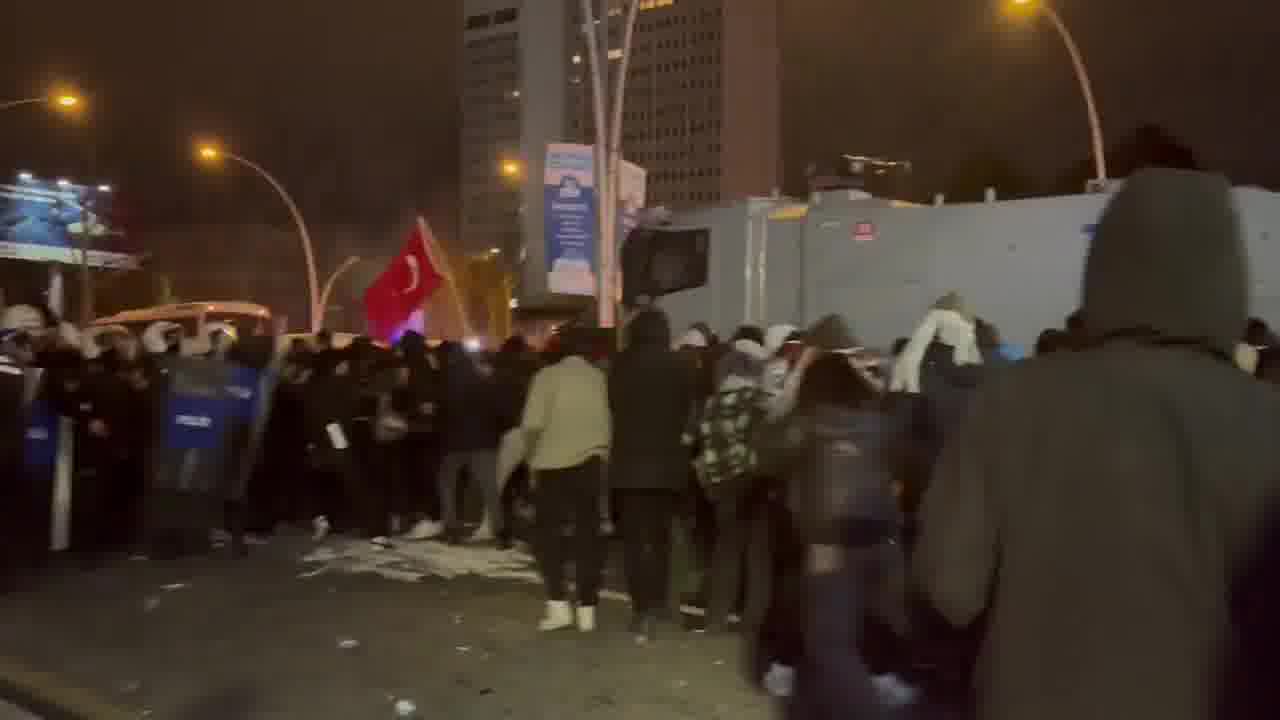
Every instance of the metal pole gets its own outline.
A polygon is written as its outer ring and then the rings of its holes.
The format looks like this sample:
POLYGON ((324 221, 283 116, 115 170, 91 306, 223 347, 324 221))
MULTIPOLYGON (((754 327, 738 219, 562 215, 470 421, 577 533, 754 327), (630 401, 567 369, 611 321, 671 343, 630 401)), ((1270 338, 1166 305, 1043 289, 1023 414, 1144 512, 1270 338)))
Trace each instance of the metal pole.
POLYGON ((330 296, 336 282, 342 275, 361 261, 361 258, 353 256, 346 259, 330 276, 327 280, 320 296, 319 305, 322 316, 327 315, 328 304, 330 296))
POLYGON ((299 209, 283 185, 259 165, 241 156, 227 152, 225 156, 242 164, 256 172, 272 186, 289 209, 301 238, 307 267, 310 310, 310 328, 312 333, 319 332, 321 328, 320 303, 316 265, 312 242, 304 219, 299 209))
POLYGON ((620 260, 621 244, 618 236, 619 222, 618 210, 621 183, 623 120, 629 64, 633 46, 634 32, 639 10, 639 0, 632 0, 627 7, 623 32, 622 54, 618 66, 615 86, 612 123, 610 128, 609 171, 607 217, 609 225, 607 264, 601 277, 606 278, 601 290, 608 289, 607 302, 615 325, 619 317, 618 308, 621 298, 615 283, 620 278, 616 268, 620 260))
MULTIPOLYGON (((80 328, 84 329, 90 326, 94 318, 94 289, 89 260, 89 254, 92 240, 91 236, 92 228, 96 221, 96 215, 91 211, 88 194, 94 191, 91 185, 85 184, 86 197, 81 205, 80 261, 80 328)), ((88 170, 91 179, 96 170, 96 147, 90 134, 87 152, 88 158, 88 170)))
POLYGON ((31 104, 36 104, 44 102, 48 99, 44 97, 39 97, 37 98, 32 98, 0 102, 0 111, 31 104))
POLYGON ((1073 37, 1059 15, 1053 8, 1046 4, 1043 9, 1064 41, 1072 61, 1086 104, 1091 129, 1096 178, 1101 184, 1107 180, 1107 171, 1103 133, 1090 79, 1081 53, 1073 37))
POLYGON ((597 198, 598 236, 596 257, 598 322, 601 327, 609 327, 612 309, 604 292, 605 281, 603 272, 607 229, 606 204, 608 189, 606 154, 607 150, 606 142, 607 138, 604 75, 601 66, 600 42, 597 32, 595 14, 591 0, 580 0, 584 23, 582 29, 586 39, 589 68, 591 74, 593 113, 595 121, 595 132, 594 173, 597 198))

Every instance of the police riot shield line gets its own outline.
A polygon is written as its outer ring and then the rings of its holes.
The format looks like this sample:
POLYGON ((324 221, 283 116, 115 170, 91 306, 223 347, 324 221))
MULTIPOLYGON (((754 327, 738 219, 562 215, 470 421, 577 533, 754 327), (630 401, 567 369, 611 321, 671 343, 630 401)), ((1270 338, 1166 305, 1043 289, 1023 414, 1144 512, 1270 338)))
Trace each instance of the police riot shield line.
POLYGON ((150 458, 148 484, 148 524, 152 527, 198 530, 215 526, 222 521, 223 503, 244 501, 250 475, 261 451, 261 442, 270 408, 271 374, 268 368, 216 359, 171 357, 163 360, 162 371, 167 380, 160 403, 150 458))
POLYGON ((22 455, 22 473, 24 510, 36 525, 27 529, 47 539, 47 548, 56 552, 68 549, 70 545, 70 517, 74 451, 73 444, 74 428, 70 419, 59 416, 42 391, 47 372, 39 368, 24 369, 23 417, 25 422, 22 455))
MULTIPOLYGON (((211 358, 166 357, 160 360, 161 379, 152 409, 152 428, 146 473, 148 526, 206 529, 221 522, 222 502, 243 500, 261 448, 274 388, 274 374, 265 363, 238 364, 211 358), (151 502, 164 497, 184 499, 186 503, 151 502)), ((75 447, 74 421, 59 415, 40 389, 46 374, 40 369, 25 370, 25 428, 22 455, 23 485, 31 491, 31 500, 47 508, 47 526, 37 532, 48 539, 48 549, 59 553, 71 545, 75 447)))

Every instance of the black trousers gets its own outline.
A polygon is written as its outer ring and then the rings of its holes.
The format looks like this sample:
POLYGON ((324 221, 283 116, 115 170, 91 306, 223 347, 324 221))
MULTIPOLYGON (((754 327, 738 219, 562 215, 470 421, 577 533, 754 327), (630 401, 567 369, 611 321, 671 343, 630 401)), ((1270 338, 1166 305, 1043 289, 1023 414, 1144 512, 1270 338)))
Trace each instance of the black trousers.
POLYGON ((322 450, 320 455, 311 457, 312 467, 308 475, 307 500, 308 513, 309 517, 326 516, 339 530, 355 530, 369 538, 384 533, 385 518, 380 518, 382 506, 378 501, 378 495, 365 486, 354 448, 344 450, 322 450))
POLYGON ((500 507, 502 507, 502 522, 498 526, 503 529, 498 536, 508 542, 516 538, 516 526, 521 519, 517 519, 516 508, 523 501, 529 500, 530 495, 529 482, 529 470, 528 466, 520 465, 507 481, 507 487, 502 488, 502 498, 500 498, 500 507))
POLYGON ((52 490, 52 467, 34 471, 23 467, 19 457, 10 457, 0 465, 5 470, 6 498, 0 505, 0 594, 10 587, 20 584, 21 580, 46 564, 49 557, 52 490))
POLYGON ((537 471, 535 495, 538 560, 549 600, 564 601, 568 596, 565 568, 572 554, 576 564, 575 579, 578 603, 583 606, 594 606, 598 604, 604 556, 604 547, 600 533, 600 503, 602 462, 598 459, 591 459, 583 464, 565 469, 537 471), (572 551, 563 530, 567 525, 572 525, 572 551))
POLYGON ((736 609, 740 596, 743 600, 743 621, 749 627, 758 627, 763 621, 769 607, 773 576, 770 544, 772 539, 771 508, 764 493, 745 487, 738 491, 725 494, 716 500, 716 536, 711 561, 707 623, 713 629, 722 629, 727 623, 728 615, 736 609))
POLYGON ((396 491, 393 501, 393 512, 408 518, 429 518, 438 521, 441 517, 441 505, 437 482, 442 454, 438 435, 431 433, 410 433, 395 445, 396 461, 396 491))
POLYGON ((677 506, 677 493, 665 490, 625 490, 618 494, 620 509, 619 521, 624 545, 624 567, 634 610, 638 615, 655 615, 665 610, 670 576, 672 526, 677 506))

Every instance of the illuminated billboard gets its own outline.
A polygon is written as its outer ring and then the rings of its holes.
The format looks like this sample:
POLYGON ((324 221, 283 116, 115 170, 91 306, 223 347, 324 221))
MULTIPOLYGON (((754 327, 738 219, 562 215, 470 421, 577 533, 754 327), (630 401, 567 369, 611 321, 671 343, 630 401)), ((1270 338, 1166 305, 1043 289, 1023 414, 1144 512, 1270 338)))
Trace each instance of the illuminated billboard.
POLYGON ((81 262, 80 249, 84 241, 83 233, 88 233, 88 261, 91 266, 128 269, 137 269, 140 264, 140 255, 130 245, 113 209, 111 188, 80 186, 63 181, 48 182, 25 175, 14 184, 0 184, 0 258, 77 264, 81 262))

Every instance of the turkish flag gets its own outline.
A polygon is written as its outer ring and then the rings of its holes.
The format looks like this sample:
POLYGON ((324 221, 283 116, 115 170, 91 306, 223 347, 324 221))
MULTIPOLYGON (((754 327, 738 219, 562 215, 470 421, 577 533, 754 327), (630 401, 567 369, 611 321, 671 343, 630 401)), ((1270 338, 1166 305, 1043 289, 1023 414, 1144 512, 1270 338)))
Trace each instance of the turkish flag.
POLYGON ((430 248, 434 240, 425 219, 419 218, 403 249, 365 293, 363 300, 371 336, 384 341, 390 341, 396 332, 442 283, 442 277, 432 262, 430 248))

